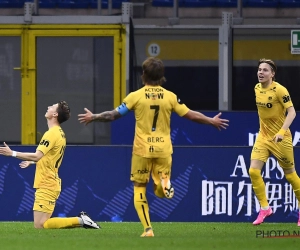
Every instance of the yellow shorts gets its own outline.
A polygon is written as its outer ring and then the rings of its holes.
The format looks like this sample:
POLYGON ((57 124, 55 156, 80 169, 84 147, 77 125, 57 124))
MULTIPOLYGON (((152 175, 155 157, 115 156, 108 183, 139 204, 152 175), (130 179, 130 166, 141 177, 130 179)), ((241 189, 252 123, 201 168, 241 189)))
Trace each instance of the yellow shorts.
POLYGON ((51 214, 53 213, 55 207, 56 201, 58 198, 60 194, 60 192, 58 191, 52 191, 47 189, 43 189, 39 188, 40 189, 36 189, 35 195, 35 199, 34 203, 33 208, 34 211, 38 211, 51 214))
POLYGON ((295 167, 294 162, 294 155, 293 151, 292 138, 290 137, 285 137, 282 142, 275 143, 272 141, 267 141, 267 140, 260 137, 257 137, 256 141, 253 147, 251 155, 251 160, 256 159, 256 160, 260 160, 264 162, 266 162, 271 153, 278 161, 280 166, 285 169, 289 169, 295 167))
POLYGON ((153 181, 157 186, 160 182, 160 173, 163 173, 171 178, 171 174, 172 156, 170 155, 169 157, 165 158, 146 158, 133 154, 132 157, 131 172, 131 176, 130 180, 139 183, 148 183, 150 178, 150 174, 151 174, 153 181))

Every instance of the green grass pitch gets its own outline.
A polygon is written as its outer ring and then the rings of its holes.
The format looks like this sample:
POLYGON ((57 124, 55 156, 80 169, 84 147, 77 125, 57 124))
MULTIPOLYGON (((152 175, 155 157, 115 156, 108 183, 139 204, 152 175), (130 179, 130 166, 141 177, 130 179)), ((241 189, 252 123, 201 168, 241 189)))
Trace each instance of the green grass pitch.
POLYGON ((298 249, 300 242, 300 229, 296 223, 265 223, 259 226, 254 226, 250 223, 211 223, 207 222, 203 223, 199 222, 195 223, 162 223, 156 222, 152 223, 154 231, 155 237, 151 238, 139 238, 143 228, 139 222, 124 222, 118 223, 104 222, 100 223, 102 229, 96 230, 79 228, 73 229, 53 229, 43 230, 33 229, 33 222, 0 222, 0 250, 10 249, 23 250, 51 250, 70 250, 86 250, 103 249, 112 250, 116 249, 141 250, 152 249, 170 250, 209 249, 226 249, 230 250, 241 249, 264 249, 277 250, 298 249), (285 236, 283 237, 273 237, 275 236, 285 236))

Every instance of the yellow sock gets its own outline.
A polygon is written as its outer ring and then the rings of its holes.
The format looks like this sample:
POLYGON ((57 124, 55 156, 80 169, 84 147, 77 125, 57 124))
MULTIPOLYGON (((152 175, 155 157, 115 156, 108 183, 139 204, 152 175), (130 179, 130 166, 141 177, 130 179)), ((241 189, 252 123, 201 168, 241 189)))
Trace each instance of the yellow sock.
POLYGON ((267 199, 265 188, 265 184, 261 175, 261 170, 252 168, 250 166, 249 173, 252 184, 253 189, 256 196, 259 202, 261 207, 268 207, 269 205, 267 199))
POLYGON ((146 196, 146 187, 134 187, 134 205, 137 212, 139 218, 144 228, 144 230, 151 227, 151 225, 149 213, 149 208, 146 196))
MULTIPOLYGON (((154 187, 154 193, 157 197, 161 198, 165 198, 165 193, 164 195, 163 189, 161 185, 161 183, 159 183, 156 187, 155 189, 154 187)), ((154 186, 155 188, 155 185, 154 186)))
POLYGON ((296 197, 298 201, 298 206, 300 209, 300 181, 299 177, 296 172, 292 172, 294 173, 286 174, 285 176, 287 180, 291 185, 292 187, 296 197))
POLYGON ((46 221, 43 226, 44 226, 45 229, 54 229, 69 228, 80 227, 81 225, 78 217, 73 217, 65 218, 53 217, 55 218, 51 218, 46 221))

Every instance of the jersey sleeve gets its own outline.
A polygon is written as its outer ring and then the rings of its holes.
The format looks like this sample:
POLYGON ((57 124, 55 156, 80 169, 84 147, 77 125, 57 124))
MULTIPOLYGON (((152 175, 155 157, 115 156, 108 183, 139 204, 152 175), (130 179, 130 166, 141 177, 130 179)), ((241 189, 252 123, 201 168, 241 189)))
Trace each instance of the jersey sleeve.
POLYGON ((53 147, 55 143, 54 134, 53 135, 52 131, 47 131, 43 136, 36 150, 37 150, 41 151, 44 155, 53 147))
POLYGON ((281 86, 277 89, 277 94, 279 101, 283 106, 283 107, 287 109, 288 108, 293 106, 293 104, 290 96, 288 91, 285 87, 281 86))
POLYGON ((134 92, 133 92, 129 94, 124 98, 123 102, 129 110, 133 110, 136 102, 136 100, 134 92))
POLYGON ((177 113, 178 115, 182 117, 183 116, 189 112, 187 111, 191 110, 184 104, 182 102, 175 94, 174 97, 175 99, 173 111, 177 113))

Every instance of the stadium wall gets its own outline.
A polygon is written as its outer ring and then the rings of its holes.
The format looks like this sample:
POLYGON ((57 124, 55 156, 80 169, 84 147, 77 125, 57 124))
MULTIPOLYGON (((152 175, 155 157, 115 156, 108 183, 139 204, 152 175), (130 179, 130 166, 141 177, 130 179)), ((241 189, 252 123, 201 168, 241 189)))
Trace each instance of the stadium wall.
MULTIPOLYGON (((151 182, 148 187, 147 196, 150 207, 150 214, 152 221, 172 222, 170 221, 195 222, 251 222, 256 217, 259 206, 253 193, 248 171, 250 160, 251 147, 210 147, 188 146, 174 146, 172 180, 175 190, 175 197, 170 200, 157 198, 153 195, 151 182)), ((68 146, 59 172, 62 179, 62 191, 57 203, 53 216, 76 216, 80 211, 85 210, 97 221, 138 221, 132 198, 132 184, 129 180, 130 176, 131 146, 68 146)), ((20 160, 10 157, 0 157, 0 200, 1 206, 0 221, 33 221, 32 207, 34 198, 33 182, 35 165, 23 170, 18 166, 20 160)), ((267 163, 263 175, 265 179, 269 202, 275 213, 268 221, 273 222, 293 222, 297 220, 297 201, 290 186, 283 177, 283 173, 275 159, 271 157, 267 163)), ((13 150, 31 152, 35 151, 35 146, 12 146, 13 150)), ((300 148, 295 146, 295 156, 296 166, 300 159, 300 148)))
MULTIPOLYGON (((176 114, 172 114, 171 119, 171 137, 173 145, 180 146, 253 146, 259 127, 259 122, 257 112, 240 112, 226 111, 222 113, 222 118, 230 120, 230 125, 226 130, 220 131, 211 126, 201 125, 191 122, 188 120, 180 117, 176 114)), ((135 122, 133 111, 118 120, 111 123, 111 144, 116 145, 131 145, 133 141, 135 122)), ((290 128, 293 136, 293 142, 294 146, 300 146, 300 118, 300 112, 297 112, 297 117, 293 122, 290 128)), ((218 114, 220 111, 201 111, 206 115, 212 117, 218 114)), ((98 124, 96 124, 96 129, 98 129, 98 124)))

